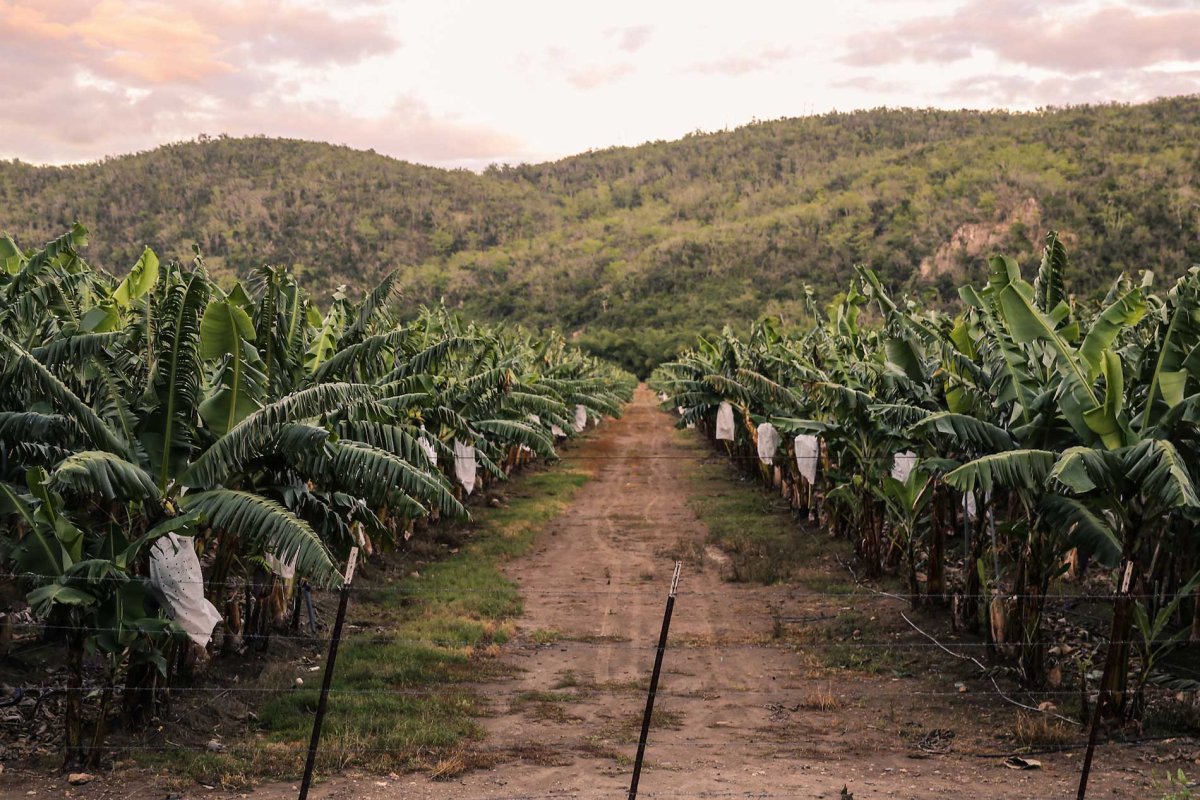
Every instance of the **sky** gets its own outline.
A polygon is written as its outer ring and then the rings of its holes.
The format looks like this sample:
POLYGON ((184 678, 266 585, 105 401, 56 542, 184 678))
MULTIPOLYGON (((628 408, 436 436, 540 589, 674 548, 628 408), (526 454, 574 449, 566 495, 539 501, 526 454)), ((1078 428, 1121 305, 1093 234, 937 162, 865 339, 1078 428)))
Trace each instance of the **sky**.
POLYGON ((876 107, 1004 108, 1023 110, 1082 103, 1137 102, 1163 96, 1200 93, 1200 0, 1131 0, 1124 2, 1030 0, 604 0, 590 3, 530 0, 0 0, 0 158, 62 164, 139 151, 204 134, 285 136, 333 142, 435 166, 481 169, 492 163, 537 162, 595 149, 736 127, 752 121, 876 107))

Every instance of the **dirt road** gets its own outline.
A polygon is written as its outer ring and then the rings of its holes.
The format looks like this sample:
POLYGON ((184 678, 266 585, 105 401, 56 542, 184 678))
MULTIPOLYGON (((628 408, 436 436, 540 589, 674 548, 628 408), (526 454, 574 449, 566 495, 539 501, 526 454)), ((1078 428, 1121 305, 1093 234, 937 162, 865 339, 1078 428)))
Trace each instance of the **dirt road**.
MULTIPOLYGON (((682 578, 640 795, 644 797, 841 798, 843 787, 856 798, 1073 798, 1080 754, 1041 755, 1042 769, 1019 772, 1005 767, 994 732, 1011 727, 1014 709, 984 691, 956 697, 951 683, 925 675, 899 677, 834 669, 800 644, 778 639, 778 611, 821 619, 852 611, 897 616, 897 609, 856 597, 814 601, 786 585, 756 586, 722 580, 722 554, 707 547, 707 558, 687 560, 682 578), (956 733, 945 753, 927 753, 896 733, 903 730, 956 733)), ((481 748, 504 748, 508 755, 500 764, 439 781, 423 775, 389 776, 346 775, 323 782, 312 795, 316 798, 615 798, 626 790, 673 561, 678 552, 704 553, 707 531, 689 503, 690 472, 712 453, 702 441, 676 431, 643 388, 622 420, 606 423, 569 456, 594 467, 594 476, 567 510, 544 531, 532 553, 505 566, 521 587, 526 604, 518 638, 502 655, 515 669, 511 678, 479 687, 493 702, 481 748)), ((1157 797, 1147 776, 1161 777, 1167 769, 1138 762, 1136 751, 1107 748, 1100 755, 1090 797, 1157 797)), ((255 789, 253 797, 293 797, 291 783, 255 789)), ((220 792, 196 791, 194 797, 220 797, 220 792)), ((729 492, 756 491, 730 482, 729 492)))
MULTIPOLYGON (((952 685, 837 672, 815 666, 813 656, 790 646, 772 646, 773 608, 799 613, 836 612, 845 606, 806 607, 784 587, 751 586, 722 580, 718 554, 710 546, 708 565, 688 564, 682 576, 657 705, 659 718, 649 737, 648 762, 639 787, 644 797, 759 796, 839 798, 844 785, 856 798, 1013 798, 1074 796, 1079 756, 1040 756, 1042 770, 1017 772, 1003 766, 1001 757, 923 756, 889 732, 903 721, 884 722, 890 714, 918 716, 925 730, 956 729, 963 747, 975 751, 993 739, 988 726, 1012 719, 1011 709, 990 697, 974 697, 955 708, 956 698, 922 696, 922 692, 954 692, 952 685)), ((573 458, 593 460, 596 474, 574 503, 544 534, 534 552, 508 566, 507 573, 520 584, 525 600, 522 643, 545 642, 545 647, 515 649, 507 656, 519 670, 516 678, 495 688, 510 695, 496 701, 497 715, 485 721, 491 745, 514 746, 529 757, 455 779, 449 787, 404 779, 398 785, 420 797, 494 797, 556 795, 585 798, 618 797, 626 790, 645 698, 642 690, 651 668, 674 556, 689 541, 705 542, 707 530, 688 503, 688 471, 711 453, 699 439, 677 433, 644 388, 622 420, 607 424, 573 458)), ((1143 776, 1114 769, 1113 759, 1103 754, 1091 797, 1146 796, 1143 776)), ((755 491, 730 483, 728 491, 755 491)))

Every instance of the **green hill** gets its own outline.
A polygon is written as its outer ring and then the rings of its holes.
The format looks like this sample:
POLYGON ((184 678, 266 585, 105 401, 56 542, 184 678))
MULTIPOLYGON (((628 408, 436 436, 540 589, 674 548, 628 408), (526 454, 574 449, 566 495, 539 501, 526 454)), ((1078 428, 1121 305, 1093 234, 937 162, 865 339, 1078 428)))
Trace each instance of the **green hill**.
POLYGON ((894 286, 951 299, 950 286, 981 274, 983 256, 998 248, 1029 261, 1048 227, 1060 229, 1076 262, 1072 284, 1092 293, 1121 271, 1156 269, 1174 274, 1200 259, 1200 148, 1200 96, 1132 106, 1081 107, 1032 113, 919 110, 875 110, 751 124, 732 131, 583 154, 551 163, 491 169, 482 174, 434 169, 332 145, 266 138, 204 139, 86 165, 50 168, 0 161, 0 226, 26 245, 43 242, 77 219, 94 231, 90 259, 114 271, 126 270, 146 243, 164 254, 186 255, 197 241, 217 274, 241 273, 263 261, 294 265, 318 291, 369 284, 394 267, 402 270, 407 299, 415 304, 440 298, 475 315, 564 328, 593 349, 641 371, 699 332, 777 312, 789 322, 801 322, 806 284, 823 300, 843 288, 855 263, 871 264, 894 286))

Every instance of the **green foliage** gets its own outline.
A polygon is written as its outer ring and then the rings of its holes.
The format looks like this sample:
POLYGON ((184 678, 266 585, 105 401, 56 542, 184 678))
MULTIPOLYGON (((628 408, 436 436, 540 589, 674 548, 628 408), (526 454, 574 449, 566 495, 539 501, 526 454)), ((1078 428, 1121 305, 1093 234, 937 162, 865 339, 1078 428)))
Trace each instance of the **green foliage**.
POLYGON ((1028 686, 1041 687, 1046 677, 1040 630, 1043 605, 1074 547, 1106 566, 1120 565, 1119 590, 1105 666, 1101 713, 1114 718, 1137 712, 1148 674, 1173 645, 1196 612, 1192 577, 1200 568, 1190 534, 1200 514, 1200 377, 1192 371, 1200 343, 1200 271, 1190 269, 1164 297, 1153 293, 1150 274, 1136 285, 1124 278, 1115 281, 1102 304, 1081 302, 1066 292, 1067 253, 1058 234, 1048 234, 1036 286, 1025 281, 1015 258, 990 257, 986 286, 959 290, 967 308, 955 316, 907 298, 894 299, 875 272, 861 267, 847 290, 807 332, 780 336, 774 323, 758 322, 744 339, 727 330, 662 366, 651 379, 667 407, 679 407, 681 425, 696 425, 712 435, 718 408, 728 403, 738 424, 727 446, 732 456, 755 458, 756 425, 768 420, 781 431, 821 437, 820 476, 810 487, 784 448, 779 475, 785 497, 811 497, 831 529, 853 540, 868 577, 882 577, 903 556, 912 601, 946 602, 946 543, 965 527, 973 542, 969 562, 993 567, 991 572, 966 570, 958 590, 979 619, 986 619, 981 595, 990 590, 1012 592, 1022 678, 1028 686), (993 518, 997 532, 987 537, 977 521, 952 522, 952 510, 975 505, 993 518), (1133 693, 1127 681, 1134 624, 1145 641, 1133 693), (907 477, 899 471, 900 452, 917 462, 907 477), (877 323, 863 319, 869 302, 877 308, 877 323), (1144 609, 1135 599, 1154 598, 1144 609))
MULTIPOLYGON (((160 254, 196 242, 223 285, 265 263, 290 267, 324 304, 343 283, 364 291, 400 265, 397 287, 415 304, 444 301, 473 317, 579 331, 581 347, 643 375, 702 335, 770 313, 799 328, 810 325, 804 286, 828 302, 853 276, 854 264, 869 264, 889 289, 952 303, 954 285, 984 279, 991 249, 1005 249, 1023 263, 1036 256, 1036 236, 1052 218, 1085 271, 1073 275, 1072 290, 1081 298, 1102 292, 1116 275, 1151 265, 1200 263, 1200 218, 1196 210, 1197 163, 1191 143, 1200 121, 1200 99, 1183 96, 1140 105, 1087 106, 1030 113, 881 109, 757 123, 734 130, 594 152, 550 163, 491 168, 481 175, 428 168, 342 147, 293 140, 219 138, 171 145, 146 153, 66 168, 0 162, 0 227, 22 240, 46 241, 72 219, 87 220, 111 234, 94 249, 97 262, 122 271, 151 245, 160 254), (978 244, 966 250, 950 244, 960 229, 978 244)), ((1063 296, 1058 276, 1064 266, 1052 252, 1037 296, 1047 314, 1063 296)), ((14 248, 0 244, 0 263, 13 270, 14 248)))
MULTIPOLYGON (((417 309, 402 323, 392 275, 356 302, 340 294, 324 317, 287 271, 266 267, 226 292, 213 281, 197 251, 190 264, 163 263, 147 248, 123 281, 90 267, 78 253, 87 233, 79 226, 40 250, 14 251, 0 277, 0 529, 0 560, 22 577, 33 614, 66 632, 73 679, 81 679, 82 650, 106 655, 107 699, 121 674, 149 664, 164 675, 180 634, 149 582, 151 548, 162 535, 181 535, 203 556, 207 596, 219 603, 234 585, 279 585, 284 564, 305 580, 334 586, 351 545, 368 554, 406 542, 418 517, 465 517, 464 490, 457 485, 452 443, 470 443, 487 479, 501 479, 533 454, 555 458, 556 428, 574 433, 573 419, 618 414, 635 386, 633 378, 570 347, 561 336, 466 324, 442 307, 417 309), (105 330, 83 330, 89 318, 105 330)), ((80 757, 78 704, 71 704, 66 720, 71 757, 80 757)))

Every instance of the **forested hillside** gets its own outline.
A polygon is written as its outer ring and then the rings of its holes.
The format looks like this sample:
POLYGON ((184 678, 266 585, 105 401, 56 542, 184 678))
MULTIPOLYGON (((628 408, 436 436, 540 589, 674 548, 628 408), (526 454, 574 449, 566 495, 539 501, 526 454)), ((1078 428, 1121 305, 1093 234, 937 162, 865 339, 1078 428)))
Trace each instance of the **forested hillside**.
POLYGON ((196 241, 219 276, 246 272, 264 258, 296 267, 306 282, 327 296, 341 282, 360 288, 398 267, 411 305, 440 298, 481 317, 560 327, 591 349, 641 371, 704 331, 729 323, 742 327, 765 311, 802 323, 807 286, 824 303, 845 286, 856 262, 871 265, 890 287, 955 301, 951 287, 982 272, 984 256, 997 249, 1030 260, 1047 228, 1058 229, 1077 262, 1095 269, 1074 282, 1076 291, 1091 294, 1120 272, 1151 269, 1171 276, 1200 259, 1200 147, 1200 96, 1133 106, 1082 107, 1029 114, 923 110, 876 110, 752 124, 732 131, 583 154, 553 163, 492 168, 483 174, 427 168, 344 147, 276 139, 205 139, 87 165, 56 168, 0 161, 0 227, 27 244, 46 240, 77 219, 97 231, 91 258, 115 273, 128 270, 145 244, 174 255, 196 241))

